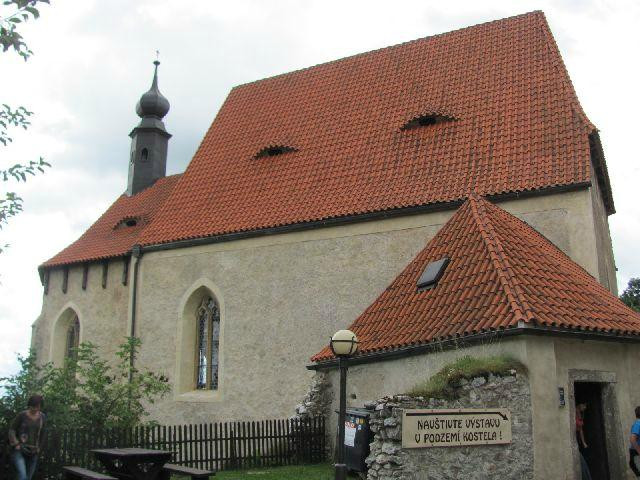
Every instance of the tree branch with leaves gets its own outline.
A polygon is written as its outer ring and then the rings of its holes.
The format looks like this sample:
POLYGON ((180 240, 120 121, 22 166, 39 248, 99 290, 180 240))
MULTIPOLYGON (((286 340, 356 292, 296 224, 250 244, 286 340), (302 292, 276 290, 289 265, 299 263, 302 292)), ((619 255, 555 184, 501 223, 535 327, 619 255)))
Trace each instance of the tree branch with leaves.
POLYGON ((9 13, 0 17, 0 42, 3 52, 13 49, 15 52, 26 60, 33 54, 18 31, 18 26, 23 23, 31 19, 37 19, 40 15, 38 8, 38 3, 43 3, 50 4, 49 0, 4 0, 1 5, 10 11, 9 13))
MULTIPOLYGON (((0 44, 3 53, 11 51, 15 52, 26 61, 33 53, 18 30, 19 26, 30 20, 39 18, 40 14, 37 7, 39 3, 49 3, 49 0, 4 0, 0 12, 0 44), (4 14, 5 9, 8 13, 4 14)), ((5 147, 14 140, 9 134, 10 128, 21 128, 25 130, 31 125, 30 118, 34 113, 22 106, 15 108, 3 103, 0 110, 0 143, 5 147)), ((50 165, 41 157, 36 161, 32 160, 27 163, 15 163, 11 166, 7 167, 0 166, 0 177, 4 183, 13 180, 20 182, 26 182, 27 178, 43 172, 50 165)), ((9 219, 20 213, 23 209, 23 199, 15 192, 5 189, 0 194, 0 230, 7 224, 9 219)), ((0 245, 0 253, 7 247, 0 245)))
POLYGON ((640 312, 640 278, 631 278, 628 283, 627 287, 624 291, 620 296, 620 300, 628 306, 635 311, 640 312))

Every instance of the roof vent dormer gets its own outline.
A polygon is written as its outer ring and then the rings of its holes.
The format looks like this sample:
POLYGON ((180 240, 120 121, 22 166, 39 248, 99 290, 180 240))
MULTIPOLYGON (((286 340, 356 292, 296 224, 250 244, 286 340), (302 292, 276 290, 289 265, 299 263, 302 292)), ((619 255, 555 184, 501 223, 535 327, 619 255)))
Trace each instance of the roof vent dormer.
POLYGON ((253 156, 256 158, 271 157, 280 155, 291 152, 298 151, 295 147, 284 145, 271 145, 263 148, 257 153, 253 156))
POLYGON ((406 130, 419 128, 455 120, 453 116, 446 114, 434 112, 426 112, 413 117, 402 126, 400 130, 406 130))
POLYGON ((127 216, 118 221, 113 227, 114 230, 135 227, 144 223, 144 218, 140 216, 127 216))

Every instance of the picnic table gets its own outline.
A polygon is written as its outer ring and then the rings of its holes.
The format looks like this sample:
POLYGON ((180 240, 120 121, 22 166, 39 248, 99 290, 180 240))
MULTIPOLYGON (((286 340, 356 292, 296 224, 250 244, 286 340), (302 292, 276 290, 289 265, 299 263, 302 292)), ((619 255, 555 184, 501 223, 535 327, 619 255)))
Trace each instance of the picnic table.
POLYGON ((110 475, 122 480, 156 480, 161 478, 161 472, 163 467, 171 457, 172 452, 160 450, 155 450, 139 448, 111 448, 109 449, 95 449, 91 451, 104 466, 110 475))

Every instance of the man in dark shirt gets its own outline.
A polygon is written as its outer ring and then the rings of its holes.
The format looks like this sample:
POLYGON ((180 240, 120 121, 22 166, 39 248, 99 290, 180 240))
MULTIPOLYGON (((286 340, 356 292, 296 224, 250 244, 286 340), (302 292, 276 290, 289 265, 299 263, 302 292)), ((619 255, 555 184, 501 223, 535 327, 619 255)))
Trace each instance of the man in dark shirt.
POLYGON ((44 428, 44 423, 45 417, 41 410, 43 403, 43 397, 39 395, 32 395, 27 402, 28 409, 18 414, 12 423, 9 433, 9 442, 12 448, 12 459, 17 472, 17 480, 31 480, 36 470, 38 455, 44 428))

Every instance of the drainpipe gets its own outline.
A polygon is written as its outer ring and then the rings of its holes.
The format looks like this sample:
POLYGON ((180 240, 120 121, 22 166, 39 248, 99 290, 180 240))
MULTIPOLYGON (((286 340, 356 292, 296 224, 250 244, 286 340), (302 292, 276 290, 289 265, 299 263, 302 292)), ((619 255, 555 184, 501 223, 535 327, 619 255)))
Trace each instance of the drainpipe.
MULTIPOLYGON (((142 255, 142 249, 140 245, 134 245, 132 248, 132 257, 134 260, 133 271, 132 292, 131 315, 130 337, 135 337, 136 333, 136 321, 137 299, 137 295, 138 275, 139 265, 142 255)), ((130 358, 130 365, 131 369, 129 377, 129 381, 132 382, 132 372, 135 361, 135 357, 132 351, 130 358)))

